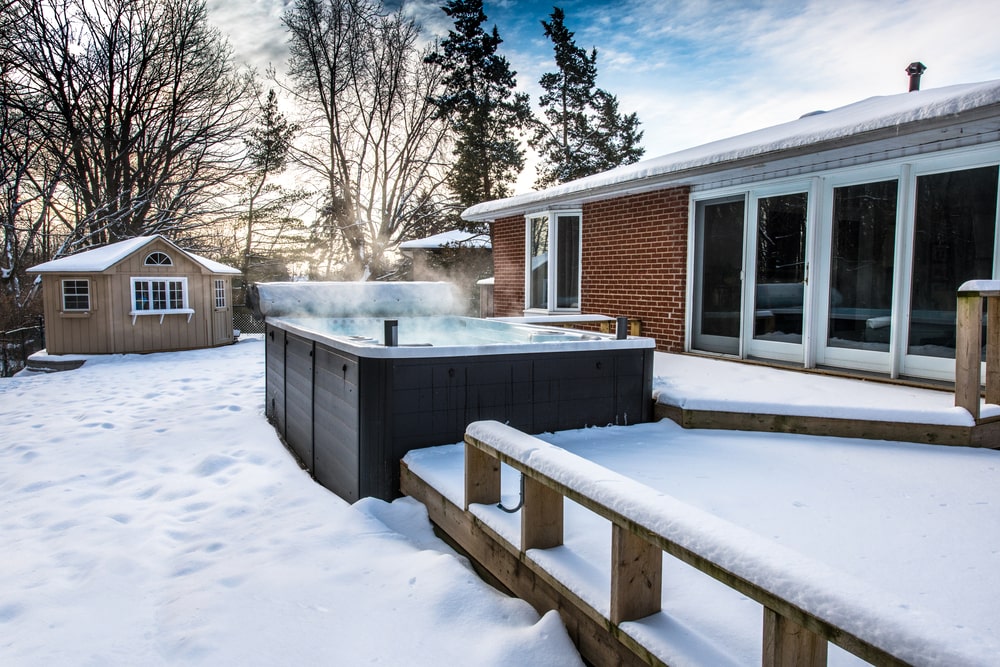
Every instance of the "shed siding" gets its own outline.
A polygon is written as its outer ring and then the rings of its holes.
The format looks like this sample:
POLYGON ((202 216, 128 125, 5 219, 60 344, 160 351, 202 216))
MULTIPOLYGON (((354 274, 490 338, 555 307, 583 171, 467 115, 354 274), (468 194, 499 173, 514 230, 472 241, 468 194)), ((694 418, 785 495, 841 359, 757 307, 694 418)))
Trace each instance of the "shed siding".
MULTIPOLYGON (((684 336, 689 197, 689 188, 681 187, 609 199, 582 205, 583 217, 581 303, 583 313, 641 319, 642 335, 655 338, 659 350, 678 352, 683 350, 684 336)), ((492 225, 495 277, 495 316, 521 316, 524 309, 525 222, 522 216, 496 220, 492 225)))
POLYGON ((154 241, 102 273, 44 274, 43 290, 47 351, 52 354, 142 353, 208 347, 232 342, 231 276, 207 273, 204 267, 164 241, 154 241), (137 316, 134 323, 130 314, 132 304, 131 281, 132 277, 171 278, 187 278, 188 306, 195 311, 188 322, 188 314, 166 314, 162 321, 159 314, 137 316), (91 310, 87 313, 62 313, 62 283, 63 279, 90 280, 91 310), (173 266, 145 266, 144 261, 149 254, 158 250, 172 257, 173 266), (226 308, 215 309, 214 282, 217 278, 226 282, 226 308))

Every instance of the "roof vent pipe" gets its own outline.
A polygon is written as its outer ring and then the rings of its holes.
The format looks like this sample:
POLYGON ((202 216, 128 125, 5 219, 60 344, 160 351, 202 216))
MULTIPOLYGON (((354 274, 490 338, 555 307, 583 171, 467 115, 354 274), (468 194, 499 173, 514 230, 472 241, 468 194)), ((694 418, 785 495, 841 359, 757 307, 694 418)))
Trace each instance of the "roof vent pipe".
POLYGON ((909 92, 918 91, 920 87, 920 79, 922 74, 927 68, 922 62, 913 62, 905 70, 909 77, 909 92))

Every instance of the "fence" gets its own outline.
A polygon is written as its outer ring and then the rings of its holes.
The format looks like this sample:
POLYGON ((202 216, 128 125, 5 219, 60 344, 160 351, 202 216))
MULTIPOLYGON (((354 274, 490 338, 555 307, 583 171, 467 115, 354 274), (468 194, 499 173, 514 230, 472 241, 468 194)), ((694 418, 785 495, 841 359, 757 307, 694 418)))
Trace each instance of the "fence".
POLYGON ((612 522, 610 621, 614 626, 661 612, 663 552, 678 559, 763 605, 762 654, 765 667, 783 665, 826 666, 828 641, 869 662, 877 665, 938 664, 989 664, 996 656, 961 641, 950 644, 938 636, 947 623, 900 603, 863 582, 667 496, 612 471, 497 422, 473 422, 465 435, 465 511, 474 503, 494 507, 500 502, 501 462, 522 473, 520 553, 563 545, 563 498, 567 498, 612 522))
POLYGON ((247 306, 237 305, 233 309, 233 328, 238 330, 245 334, 262 334, 266 332, 265 325, 263 319, 257 319, 252 312, 247 306))
POLYGON ((18 328, 0 333, 0 377, 10 377, 25 367, 28 357, 32 354, 45 348, 43 319, 40 317, 37 325, 18 328))

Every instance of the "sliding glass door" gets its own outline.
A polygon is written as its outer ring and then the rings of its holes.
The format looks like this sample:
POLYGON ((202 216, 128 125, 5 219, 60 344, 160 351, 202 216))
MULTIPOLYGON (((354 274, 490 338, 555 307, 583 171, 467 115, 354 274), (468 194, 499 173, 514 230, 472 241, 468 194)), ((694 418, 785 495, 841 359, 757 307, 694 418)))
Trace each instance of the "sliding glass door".
POLYGON ((906 344, 905 372, 909 374, 950 379, 954 369, 955 347, 956 291, 963 282, 973 279, 989 279, 994 276, 995 240, 997 208, 998 166, 977 168, 916 176, 914 228, 909 304, 909 328, 906 344))
POLYGON ((694 270, 694 296, 692 325, 692 346, 698 350, 736 355, 740 353, 741 318, 742 310, 744 234, 745 222, 744 197, 698 203, 696 208, 694 270))
POLYGON ((748 343, 747 355, 801 362, 803 358, 802 349, 806 308, 808 256, 807 233, 808 193, 804 192, 756 197, 754 230, 755 236, 755 253, 748 259, 753 262, 753 309, 748 318, 753 322, 752 336, 748 343))
POLYGON ((997 278, 1000 151, 992 150, 841 170, 804 181, 800 179, 749 187, 744 192, 720 191, 720 197, 695 201, 691 338, 691 349, 820 367, 829 366, 884 374, 948 380, 954 378, 956 292, 966 280, 997 278))

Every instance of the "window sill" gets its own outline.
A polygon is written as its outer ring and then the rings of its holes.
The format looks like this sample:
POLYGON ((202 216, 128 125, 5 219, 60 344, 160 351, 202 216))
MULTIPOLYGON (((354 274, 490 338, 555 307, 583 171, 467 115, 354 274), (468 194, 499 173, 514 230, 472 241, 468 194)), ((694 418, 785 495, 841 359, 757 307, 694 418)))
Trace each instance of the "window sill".
POLYGON ((89 318, 91 317, 91 311, 87 310, 88 311, 60 311, 59 315, 61 319, 62 318, 72 319, 89 318))
POLYGON ((154 316, 158 315, 160 318, 160 324, 162 324, 165 316, 174 314, 187 315, 187 322, 190 322, 195 310, 188 308, 176 309, 148 311, 137 311, 133 310, 128 313, 132 316, 132 325, 134 326, 138 316, 154 316))

